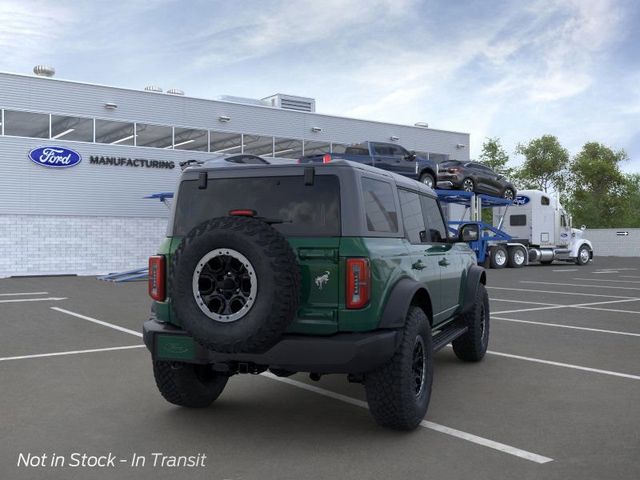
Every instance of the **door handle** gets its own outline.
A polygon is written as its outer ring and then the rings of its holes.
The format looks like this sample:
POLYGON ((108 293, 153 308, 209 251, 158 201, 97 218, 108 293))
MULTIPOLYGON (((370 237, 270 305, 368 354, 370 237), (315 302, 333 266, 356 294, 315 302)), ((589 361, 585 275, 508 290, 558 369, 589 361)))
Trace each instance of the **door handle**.
POLYGON ((438 262, 439 265, 444 267, 449 265, 450 263, 448 261, 446 257, 442 259, 438 262))
POLYGON ((423 264, 421 260, 417 260, 416 262, 412 264, 412 269, 417 270, 421 270, 427 267, 423 264))

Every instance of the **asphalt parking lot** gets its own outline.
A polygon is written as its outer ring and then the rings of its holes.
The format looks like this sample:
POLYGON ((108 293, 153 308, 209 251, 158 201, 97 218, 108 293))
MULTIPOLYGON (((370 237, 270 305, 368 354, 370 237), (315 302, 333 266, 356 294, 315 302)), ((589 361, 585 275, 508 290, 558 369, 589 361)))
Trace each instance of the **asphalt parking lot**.
POLYGON ((586 267, 565 264, 487 271, 492 313, 490 352, 480 364, 463 364, 447 348, 435 356, 435 377, 431 405, 424 423, 413 433, 394 433, 377 427, 365 409, 363 389, 340 376, 328 376, 315 383, 302 374, 285 379, 246 375, 233 377, 219 400, 207 410, 186 410, 167 404, 156 390, 148 351, 141 346, 140 329, 149 307, 145 283, 112 284, 85 277, 12 278, 0 280, 0 436, 0 476, 7 479, 176 478, 237 479, 413 478, 640 479, 640 259, 600 258, 586 267), (115 467, 85 467, 17 466, 20 454, 59 456, 67 458, 73 453, 117 456, 115 467), (153 454, 206 456, 205 466, 184 467, 152 466, 153 454), (146 458, 145 466, 133 466, 132 455, 146 458))

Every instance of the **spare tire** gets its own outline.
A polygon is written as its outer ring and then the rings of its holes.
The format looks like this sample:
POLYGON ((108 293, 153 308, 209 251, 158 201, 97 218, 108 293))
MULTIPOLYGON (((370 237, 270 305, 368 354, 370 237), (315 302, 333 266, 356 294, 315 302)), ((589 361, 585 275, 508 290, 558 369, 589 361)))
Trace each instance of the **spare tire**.
POLYGON ((196 341, 210 350, 227 353, 240 352, 260 353, 266 351, 276 343, 295 316, 299 302, 300 274, 294 253, 286 238, 265 222, 249 217, 218 217, 196 226, 183 240, 173 255, 169 279, 169 290, 177 320, 196 341))

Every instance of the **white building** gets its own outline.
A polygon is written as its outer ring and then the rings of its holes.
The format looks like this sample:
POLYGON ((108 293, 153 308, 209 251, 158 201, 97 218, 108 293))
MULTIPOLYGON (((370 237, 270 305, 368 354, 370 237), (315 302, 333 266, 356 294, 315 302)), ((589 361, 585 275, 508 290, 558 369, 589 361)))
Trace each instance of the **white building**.
POLYGON ((177 163, 190 159, 208 159, 215 153, 247 153, 296 159, 303 155, 328 151, 340 152, 346 145, 367 140, 396 142, 406 148, 425 153, 436 159, 469 160, 469 134, 332 116, 315 113, 315 102, 311 99, 278 94, 262 100, 240 99, 231 97, 215 100, 188 97, 174 91, 135 90, 88 84, 38 76, 0 73, 0 276, 63 274, 98 274, 143 267, 165 233, 167 209, 160 201, 142 198, 149 194, 172 191, 180 171, 177 163), (44 167, 49 161, 66 168, 44 167))

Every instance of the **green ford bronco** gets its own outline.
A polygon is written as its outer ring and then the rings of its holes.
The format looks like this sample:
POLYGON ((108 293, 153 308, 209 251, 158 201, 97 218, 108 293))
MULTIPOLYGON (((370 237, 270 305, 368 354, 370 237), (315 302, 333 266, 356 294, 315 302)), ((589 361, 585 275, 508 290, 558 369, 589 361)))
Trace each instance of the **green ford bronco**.
POLYGON ((433 353, 451 342, 456 356, 465 361, 480 361, 486 352, 489 333, 489 307, 484 269, 476 265, 476 256, 464 242, 477 239, 477 225, 463 225, 455 238, 450 237, 435 192, 417 181, 361 164, 337 161, 320 165, 275 165, 191 166, 182 173, 169 224, 168 235, 149 265, 149 292, 153 299, 152 318, 144 323, 144 342, 152 354, 154 375, 161 394, 173 404, 189 407, 207 407, 220 395, 230 377, 239 373, 259 374, 268 370, 279 377, 307 371, 314 380, 328 373, 347 374, 350 381, 363 383, 372 416, 383 426, 404 430, 414 429, 424 417, 430 398, 433 374, 433 353))

